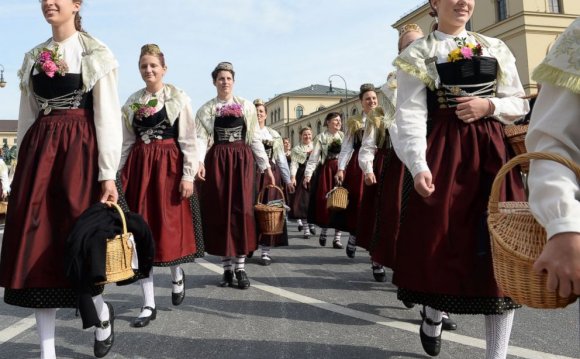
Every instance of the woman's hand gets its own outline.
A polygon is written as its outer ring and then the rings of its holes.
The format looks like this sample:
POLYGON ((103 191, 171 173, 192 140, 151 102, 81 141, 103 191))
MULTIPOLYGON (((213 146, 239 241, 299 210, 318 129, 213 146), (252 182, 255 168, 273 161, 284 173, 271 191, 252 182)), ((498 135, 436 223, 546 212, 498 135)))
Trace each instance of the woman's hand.
POLYGON ((101 182, 101 197, 100 202, 104 203, 108 201, 115 203, 117 203, 118 199, 118 194, 116 186, 114 180, 106 180, 101 182))
POLYGON ((191 197, 193 193, 193 182, 182 180, 179 187, 179 192, 181 193, 182 199, 185 199, 191 197))
POLYGON ((565 298, 572 294, 580 295, 580 233, 572 232, 567 232, 554 235, 546 244, 541 254, 533 265, 533 269, 537 274, 547 273, 547 281, 546 286, 549 291, 554 292, 558 291, 558 295, 565 298))
POLYGON ((265 171, 265 173, 267 177, 267 181, 266 185, 275 185, 276 183, 274 176, 272 172, 271 168, 267 168, 265 171))
POLYGON ((286 184, 286 188, 289 194, 290 192, 291 194, 295 192, 295 185, 291 182, 290 182, 286 184))
POLYGON ((294 187, 296 187, 297 184, 295 176, 291 176, 291 182, 294 187))
POLYGON ((370 173, 365 174, 364 179, 365 185, 369 186, 373 185, 377 183, 375 175, 372 172, 370 173))
POLYGON ((476 97, 460 97, 455 99, 459 103, 456 108, 456 112, 455 112, 459 119, 465 123, 471 123, 493 114, 495 109, 492 102, 488 99, 476 97))
POLYGON ((421 196, 425 198, 430 196, 435 190, 435 186, 432 182, 432 173, 428 171, 424 171, 417 174, 414 178, 414 188, 421 196))
POLYGON ((310 178, 311 177, 304 177, 303 182, 302 184, 305 189, 308 189, 309 188, 310 178))
POLYGON ((205 181, 205 175, 206 173, 204 164, 201 162, 200 161, 198 171, 196 177, 197 180, 205 181))
POLYGON ((334 177, 335 181, 338 185, 341 185, 344 179, 344 170, 338 170, 334 177))

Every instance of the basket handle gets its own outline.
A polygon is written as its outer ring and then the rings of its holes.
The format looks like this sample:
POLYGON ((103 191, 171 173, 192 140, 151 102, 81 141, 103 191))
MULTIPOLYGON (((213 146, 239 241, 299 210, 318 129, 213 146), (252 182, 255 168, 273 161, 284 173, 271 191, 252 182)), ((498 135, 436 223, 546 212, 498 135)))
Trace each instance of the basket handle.
POLYGON ((580 166, 567 158, 555 153, 541 152, 533 152, 521 154, 513 158, 505 164, 503 166, 498 172, 494 180, 492 185, 488 207, 490 212, 498 212, 498 207, 501 185, 503 184, 503 180, 506 174, 513 168, 518 165, 529 162, 529 160, 551 160, 559 163, 567 167, 574 172, 577 178, 580 178, 580 166))
POLYGON ((284 203, 286 203, 284 194, 283 192, 278 186, 270 184, 270 185, 265 186, 260 192, 257 199, 258 203, 262 203, 263 195, 266 190, 270 188, 274 188, 278 190, 278 191, 282 196, 284 203))
POLYGON ((119 205, 113 202, 109 201, 106 202, 107 205, 115 208, 118 212, 121 218, 123 230, 123 233, 124 235, 128 233, 126 219, 123 211, 119 205))

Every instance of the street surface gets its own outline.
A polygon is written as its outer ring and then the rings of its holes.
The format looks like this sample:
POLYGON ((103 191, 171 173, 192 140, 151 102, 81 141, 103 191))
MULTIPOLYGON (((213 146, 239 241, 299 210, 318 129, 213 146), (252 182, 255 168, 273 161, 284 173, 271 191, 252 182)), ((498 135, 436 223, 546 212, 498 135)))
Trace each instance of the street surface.
MULTIPOLYGON (((211 359, 248 358, 365 358, 429 358, 422 350, 418 332, 420 321, 419 308, 407 309, 396 298, 396 288, 390 283, 391 271, 387 283, 376 283, 372 277, 368 254, 359 248, 355 259, 347 258, 344 250, 332 249, 330 236, 326 249, 319 247, 317 235, 306 241, 293 222, 289 226, 291 246, 272 249, 273 264, 266 267, 258 264, 259 252, 245 264, 252 286, 247 290, 218 287, 222 271, 217 257, 212 256, 184 266, 186 277, 186 296, 183 304, 175 308, 171 303, 171 282, 169 268, 155 268, 157 319, 145 328, 132 328, 130 324, 142 305, 140 288, 137 284, 121 287, 110 285, 105 289, 105 298, 113 304, 116 312, 114 346, 106 358, 203 358, 211 359)), ((563 310, 534 310, 525 308, 517 311, 510 343, 509 358, 579 358, 578 304, 574 304, 563 310)), ((2 300, 0 304, 0 359, 40 358, 33 310, 6 305, 2 300)), ((485 358, 484 316, 454 315, 459 327, 457 331, 444 333, 441 353, 437 358, 485 358)), ((93 330, 81 330, 81 323, 73 309, 59 309, 57 313, 56 348, 58 358, 92 359, 93 330)), ((342 241, 346 247, 347 238, 344 234, 342 241)))

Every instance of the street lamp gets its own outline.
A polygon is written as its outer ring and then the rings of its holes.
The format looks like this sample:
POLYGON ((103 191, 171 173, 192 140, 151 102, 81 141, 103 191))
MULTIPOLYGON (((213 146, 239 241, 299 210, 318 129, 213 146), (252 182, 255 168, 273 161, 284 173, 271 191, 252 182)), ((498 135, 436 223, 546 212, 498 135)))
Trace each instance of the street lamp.
POLYGON ((1 63, 0 65, 1 68, 0 73, 0 88, 4 88, 6 85, 6 80, 5 82, 3 75, 4 71, 4 67, 1 63))
POLYGON ((328 92, 332 93, 333 91, 331 78, 336 76, 337 77, 341 78, 343 80, 345 87, 345 100, 349 99, 348 98, 348 93, 346 80, 340 75, 336 74, 331 74, 328 79, 330 88, 328 92))

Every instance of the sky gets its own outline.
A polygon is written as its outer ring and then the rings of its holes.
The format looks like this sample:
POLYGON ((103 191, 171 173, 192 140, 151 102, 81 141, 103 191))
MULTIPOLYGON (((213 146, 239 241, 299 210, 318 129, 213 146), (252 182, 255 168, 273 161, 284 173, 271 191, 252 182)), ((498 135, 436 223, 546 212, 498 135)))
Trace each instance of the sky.
MULTIPOLYGON (((232 62, 236 72, 234 94, 250 100, 261 98, 267 101, 279 94, 295 90, 315 84, 328 85, 329 76, 335 74, 343 77, 332 77, 333 86, 350 90, 357 90, 363 82, 380 86, 385 80, 397 51, 397 31, 390 26, 404 15, 424 4, 425 0, 159 0, 84 0, 81 13, 85 30, 108 46, 119 61, 119 98, 122 105, 133 92, 145 87, 137 67, 141 45, 148 43, 157 43, 164 54, 168 68, 164 81, 183 89, 190 97, 194 111, 217 94, 210 73, 220 61, 232 62)), ((0 119, 17 119, 20 94, 17 74, 26 51, 51 37, 50 25, 43 18, 38 0, 0 0, 0 64, 4 66, 4 76, 7 86, 0 89, 0 119)))

